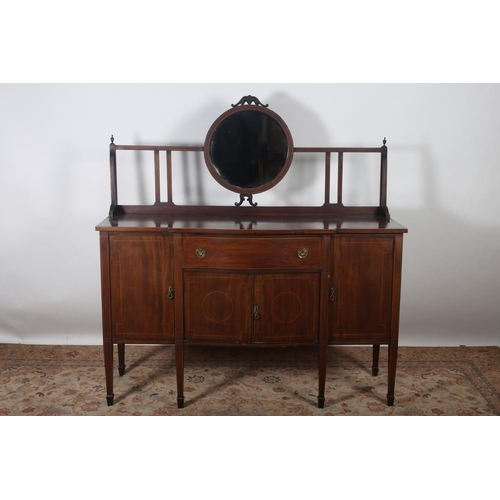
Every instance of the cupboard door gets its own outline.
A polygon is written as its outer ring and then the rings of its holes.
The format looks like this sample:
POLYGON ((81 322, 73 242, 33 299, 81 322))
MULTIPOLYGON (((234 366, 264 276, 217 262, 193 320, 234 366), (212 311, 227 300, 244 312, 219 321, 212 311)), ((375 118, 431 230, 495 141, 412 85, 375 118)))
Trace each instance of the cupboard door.
POLYGON ((169 293, 169 286, 173 284, 171 238, 161 235, 119 234, 110 236, 110 276, 112 331, 113 339, 132 342, 155 341, 162 343, 174 343, 174 309, 172 297, 169 293))
POLYGON ((184 303, 185 325, 185 340, 232 342, 251 342, 251 328, 252 276, 248 274, 232 273, 218 273, 184 272, 184 303))
POLYGON ((334 299, 331 305, 331 313, 329 319, 329 343, 368 343, 385 342, 390 339, 394 241, 393 237, 350 237, 334 236, 333 275, 334 299))
POLYGON ((287 274, 263 274, 255 276, 254 309, 254 342, 301 342, 318 340, 319 334, 319 307, 320 275, 316 273, 302 273, 298 274, 291 273, 287 274))

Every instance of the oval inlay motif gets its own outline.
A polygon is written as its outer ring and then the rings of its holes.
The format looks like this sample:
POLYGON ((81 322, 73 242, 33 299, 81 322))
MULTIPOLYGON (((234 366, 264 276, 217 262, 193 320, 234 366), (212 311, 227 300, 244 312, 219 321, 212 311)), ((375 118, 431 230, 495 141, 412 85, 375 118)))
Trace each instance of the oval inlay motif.
POLYGON ((232 299, 225 293, 218 291, 214 291, 205 296, 202 303, 202 312, 207 319, 214 322, 223 322, 229 319, 233 313, 234 307, 232 299))
POLYGON ((285 292, 276 296, 273 301, 271 307, 271 313, 275 320, 282 323, 290 323, 296 320, 300 316, 302 308, 302 303, 299 297, 295 294, 289 292, 285 292))

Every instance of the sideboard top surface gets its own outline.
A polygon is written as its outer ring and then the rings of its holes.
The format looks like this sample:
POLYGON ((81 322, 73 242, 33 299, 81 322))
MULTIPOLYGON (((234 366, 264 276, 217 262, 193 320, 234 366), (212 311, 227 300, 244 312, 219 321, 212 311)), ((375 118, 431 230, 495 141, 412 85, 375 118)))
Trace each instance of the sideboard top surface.
POLYGON ((388 220, 383 217, 332 217, 302 218, 298 217, 290 218, 251 217, 235 218, 191 216, 146 215, 127 214, 119 216, 108 217, 95 227, 97 231, 149 231, 195 233, 207 232, 211 233, 242 234, 256 234, 275 233, 290 234, 299 233, 304 234, 381 233, 406 233, 407 229, 391 218, 388 220))

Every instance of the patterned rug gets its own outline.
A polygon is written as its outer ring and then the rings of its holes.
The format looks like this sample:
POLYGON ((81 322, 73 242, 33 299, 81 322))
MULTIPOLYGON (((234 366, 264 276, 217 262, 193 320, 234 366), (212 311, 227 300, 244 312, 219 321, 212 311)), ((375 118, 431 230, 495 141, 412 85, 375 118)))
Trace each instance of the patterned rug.
POLYGON ((190 347, 186 349, 185 366, 185 409, 177 409, 174 352, 171 346, 126 346, 126 374, 120 378, 115 360, 114 405, 107 407, 102 350, 101 346, 56 346, 0 344, 0 415, 26 416, 45 415, 113 415, 117 416, 152 415, 238 415, 257 416, 408 415, 423 416, 454 415, 475 416, 500 415, 500 347, 400 347, 399 354, 394 407, 386 407, 387 379, 387 348, 381 347, 379 376, 371 376, 371 347, 329 347, 325 409, 317 409, 317 350, 312 348, 288 349, 246 349, 190 347))

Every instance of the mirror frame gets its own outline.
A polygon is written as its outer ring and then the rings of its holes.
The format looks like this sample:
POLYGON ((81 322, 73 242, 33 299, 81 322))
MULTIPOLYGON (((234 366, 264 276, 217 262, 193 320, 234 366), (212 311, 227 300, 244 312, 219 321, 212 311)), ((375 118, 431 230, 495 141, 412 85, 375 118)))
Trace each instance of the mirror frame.
POLYGON ((205 162, 211 174, 217 182, 227 189, 242 195, 249 195, 264 192, 274 187, 281 181, 288 171, 293 159, 294 146, 292 137, 287 125, 280 116, 266 107, 254 104, 248 104, 234 107, 222 114, 211 126, 207 134, 204 145, 204 154, 205 162), (277 122, 283 131, 287 141, 287 152, 286 159, 279 173, 269 182, 263 185, 251 188, 247 188, 233 185, 221 176, 212 162, 210 151, 212 141, 215 133, 220 125, 229 117, 242 112, 254 112, 264 114, 272 118, 277 122))

